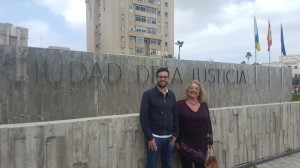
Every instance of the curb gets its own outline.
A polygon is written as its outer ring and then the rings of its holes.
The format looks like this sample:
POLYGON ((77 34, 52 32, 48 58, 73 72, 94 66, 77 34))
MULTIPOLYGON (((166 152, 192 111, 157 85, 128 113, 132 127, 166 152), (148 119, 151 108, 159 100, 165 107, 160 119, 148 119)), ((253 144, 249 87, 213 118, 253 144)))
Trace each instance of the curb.
POLYGON ((244 163, 244 164, 237 165, 233 168, 249 168, 250 164, 255 163, 257 165, 267 162, 283 157, 291 155, 295 153, 296 153, 300 152, 300 148, 295 148, 297 149, 294 149, 290 152, 286 152, 288 151, 281 153, 277 154, 266 158, 264 158, 251 162, 244 163))

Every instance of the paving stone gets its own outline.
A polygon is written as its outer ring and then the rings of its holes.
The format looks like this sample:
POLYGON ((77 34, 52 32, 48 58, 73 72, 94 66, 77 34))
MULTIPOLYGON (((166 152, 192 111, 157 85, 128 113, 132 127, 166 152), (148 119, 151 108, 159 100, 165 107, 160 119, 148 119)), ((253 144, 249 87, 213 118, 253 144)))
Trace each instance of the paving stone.
POLYGON ((293 154, 288 156, 282 157, 268 162, 257 165, 257 168, 300 168, 300 152, 293 154))

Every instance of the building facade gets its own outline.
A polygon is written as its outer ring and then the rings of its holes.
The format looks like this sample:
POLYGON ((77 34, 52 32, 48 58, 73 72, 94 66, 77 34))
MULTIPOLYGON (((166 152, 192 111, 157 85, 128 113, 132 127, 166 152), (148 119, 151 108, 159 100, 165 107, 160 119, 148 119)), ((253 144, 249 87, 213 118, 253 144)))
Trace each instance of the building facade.
POLYGON ((87 40, 87 51, 94 52, 98 52, 108 54, 121 54, 128 55, 147 56, 160 57, 164 55, 172 54, 174 56, 174 0, 86 0, 86 8, 87 40))
POLYGON ((263 63, 262 65, 266 66, 279 67, 286 67, 291 68, 292 72, 292 77, 300 79, 300 55, 290 55, 286 56, 279 56, 279 62, 271 62, 270 64, 268 63, 263 63))
POLYGON ((286 67, 291 68, 292 72, 292 76, 295 78, 296 78, 300 79, 300 69, 299 71, 300 63, 300 55, 289 55, 287 56, 280 56, 280 62, 282 67, 286 67))
POLYGON ((29 29, 16 26, 11 25, 13 24, 7 23, 0 23, 0 45, 12 45, 22 47, 27 47, 28 45, 28 30, 29 29))
POLYGON ((71 49, 67 47, 55 46, 49 46, 48 49, 52 49, 61 50, 69 50, 71 49))

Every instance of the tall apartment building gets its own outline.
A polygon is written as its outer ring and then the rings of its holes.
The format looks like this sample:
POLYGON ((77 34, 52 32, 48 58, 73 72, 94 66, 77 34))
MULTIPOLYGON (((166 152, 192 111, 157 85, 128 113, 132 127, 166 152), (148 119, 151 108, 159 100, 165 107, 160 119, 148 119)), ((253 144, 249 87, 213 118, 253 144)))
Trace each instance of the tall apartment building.
POLYGON ((17 27, 16 25, 16 27, 9 23, 0 23, 0 45, 7 45, 22 46, 27 47, 28 45, 28 30, 27 28, 17 27))
POLYGON ((160 57, 166 54, 170 54, 174 55, 174 0, 86 0, 86 8, 87 40, 87 51, 104 53, 121 54, 130 55, 147 56, 160 57))

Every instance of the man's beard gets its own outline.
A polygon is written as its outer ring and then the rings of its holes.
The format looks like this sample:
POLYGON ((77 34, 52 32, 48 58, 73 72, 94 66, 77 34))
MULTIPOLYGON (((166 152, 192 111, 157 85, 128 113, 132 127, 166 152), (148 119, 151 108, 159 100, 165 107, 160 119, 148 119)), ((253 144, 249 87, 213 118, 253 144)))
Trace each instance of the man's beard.
POLYGON ((161 88, 165 88, 166 87, 168 83, 167 82, 163 85, 161 85, 158 81, 157 83, 158 87, 161 88))

